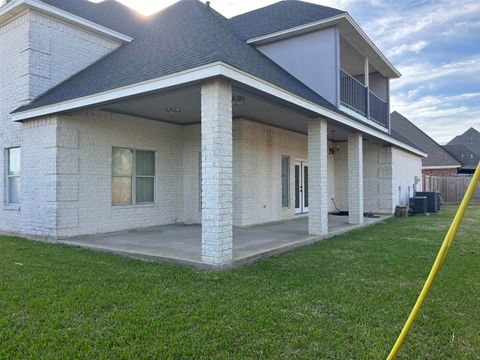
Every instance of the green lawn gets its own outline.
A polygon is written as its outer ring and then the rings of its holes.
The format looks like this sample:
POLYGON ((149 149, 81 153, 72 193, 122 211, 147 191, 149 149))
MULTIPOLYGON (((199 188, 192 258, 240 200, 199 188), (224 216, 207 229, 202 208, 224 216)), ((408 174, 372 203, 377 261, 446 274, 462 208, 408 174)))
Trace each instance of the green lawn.
MULTIPOLYGON (((456 209, 448 206, 438 215, 392 220, 261 262, 249 267, 221 273, 199 272, 177 266, 142 262, 70 247, 45 244, 0 236, 0 358, 259 358, 290 359, 294 358, 377 359, 385 358, 400 330, 422 286, 456 209)), ((480 206, 471 206, 454 245, 401 353, 403 359, 480 359, 480 206)))

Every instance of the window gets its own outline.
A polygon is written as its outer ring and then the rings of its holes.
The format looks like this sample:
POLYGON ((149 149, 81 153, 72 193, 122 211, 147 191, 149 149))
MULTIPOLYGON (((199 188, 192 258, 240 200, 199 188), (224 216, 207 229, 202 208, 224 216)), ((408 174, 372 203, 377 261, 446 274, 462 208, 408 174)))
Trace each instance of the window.
POLYGON ((20 148, 20 147, 7 149, 7 165, 6 169, 7 175, 6 197, 6 201, 7 205, 15 204, 19 204, 20 182, 20 148))
POLYGON ((282 192, 282 206, 283 208, 287 208, 290 206, 289 201, 290 203, 289 188, 290 166, 290 157, 288 156, 282 156, 281 163, 281 170, 282 192))
POLYGON ((144 151, 119 148, 114 148, 112 155, 112 204, 129 204, 150 203, 154 202, 155 165, 155 153, 151 151, 144 151))

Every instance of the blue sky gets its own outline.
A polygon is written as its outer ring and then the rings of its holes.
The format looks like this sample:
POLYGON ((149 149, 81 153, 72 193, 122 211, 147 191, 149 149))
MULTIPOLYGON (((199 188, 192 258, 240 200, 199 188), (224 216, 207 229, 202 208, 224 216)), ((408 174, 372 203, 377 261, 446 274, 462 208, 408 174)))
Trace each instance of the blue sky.
MULTIPOLYGON (((404 76, 391 82, 392 99, 392 110, 399 111, 439 142, 443 143, 472 126, 480 130, 480 0, 309 0, 316 3, 347 10, 404 76)), ((275 0, 211 0, 212 7, 228 17, 276 2, 275 0)), ((141 11, 147 12, 157 10, 176 1, 174 0, 119 0, 141 11)))

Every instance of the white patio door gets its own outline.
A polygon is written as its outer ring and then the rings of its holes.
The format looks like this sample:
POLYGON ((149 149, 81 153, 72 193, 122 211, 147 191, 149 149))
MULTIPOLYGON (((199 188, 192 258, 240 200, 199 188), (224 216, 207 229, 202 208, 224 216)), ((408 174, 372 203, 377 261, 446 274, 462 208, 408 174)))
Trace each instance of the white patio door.
POLYGON ((295 164, 295 214, 307 213, 309 205, 308 178, 308 163, 301 161, 296 161, 295 164))

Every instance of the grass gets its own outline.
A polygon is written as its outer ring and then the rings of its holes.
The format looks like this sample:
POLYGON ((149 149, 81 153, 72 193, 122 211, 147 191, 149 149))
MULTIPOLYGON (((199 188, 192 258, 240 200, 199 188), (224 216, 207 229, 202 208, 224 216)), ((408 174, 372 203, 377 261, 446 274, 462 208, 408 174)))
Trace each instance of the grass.
MULTIPOLYGON (((447 206, 439 215, 392 220, 336 237, 324 242, 267 260, 246 268, 220 273, 199 272, 177 266, 142 262, 70 247, 39 243, 6 237, 0 237, 0 358, 264 358, 381 359, 386 357, 418 295, 456 209, 447 206)), ((401 353, 402 359, 478 359, 480 350, 480 206, 471 206, 454 245, 401 353)))

